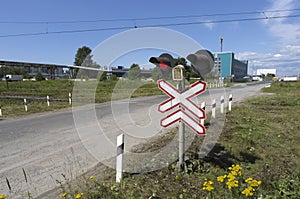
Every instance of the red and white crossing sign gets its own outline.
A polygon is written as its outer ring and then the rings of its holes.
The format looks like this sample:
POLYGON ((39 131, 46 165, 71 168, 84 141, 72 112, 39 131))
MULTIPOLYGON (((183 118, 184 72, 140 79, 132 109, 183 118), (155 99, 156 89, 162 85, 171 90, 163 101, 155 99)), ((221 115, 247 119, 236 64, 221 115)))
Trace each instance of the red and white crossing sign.
POLYGON ((161 120, 161 126, 166 127, 178 121, 182 121, 198 134, 205 134, 206 132, 204 126, 200 124, 197 120, 205 118, 205 111, 199 107, 190 100, 191 98, 196 96, 205 91, 206 87, 206 83, 198 81, 191 85, 185 90, 181 92, 179 91, 172 85, 166 81, 162 80, 158 80, 158 88, 171 97, 159 105, 158 110, 163 113, 168 111, 177 107, 179 108, 161 120))

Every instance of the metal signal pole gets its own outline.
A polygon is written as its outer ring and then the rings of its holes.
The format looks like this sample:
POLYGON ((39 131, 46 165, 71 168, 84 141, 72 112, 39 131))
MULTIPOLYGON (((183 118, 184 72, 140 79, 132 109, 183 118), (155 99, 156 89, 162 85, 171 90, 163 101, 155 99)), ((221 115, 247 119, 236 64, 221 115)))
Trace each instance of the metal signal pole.
MULTIPOLYGON (((182 170, 184 167, 184 161, 185 141, 185 125, 183 121, 179 121, 179 170, 182 170)), ((185 89, 185 85, 184 80, 182 80, 177 83, 177 88, 179 91, 183 91, 185 89)), ((182 109, 184 108, 180 106, 179 108, 182 109)))
MULTIPOLYGON (((183 121, 179 121, 179 159, 178 166, 180 171, 182 171, 185 167, 184 163, 185 141, 185 125, 183 121)), ((184 72, 184 68, 182 65, 178 65, 172 69, 172 78, 174 81, 178 81, 177 86, 177 90, 181 92, 181 91, 185 90, 185 83, 184 72)), ((178 108, 183 109, 182 105, 178 108)))

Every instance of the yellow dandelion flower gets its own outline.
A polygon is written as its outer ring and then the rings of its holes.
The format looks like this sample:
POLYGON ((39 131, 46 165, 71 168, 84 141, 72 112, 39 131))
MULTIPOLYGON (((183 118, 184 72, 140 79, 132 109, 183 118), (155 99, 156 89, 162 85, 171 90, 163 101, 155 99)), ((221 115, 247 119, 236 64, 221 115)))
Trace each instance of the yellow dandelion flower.
POLYGON ((253 180, 250 184, 250 186, 254 187, 258 187, 261 183, 261 181, 253 180))
POLYGON ((76 194, 76 199, 80 199, 84 194, 83 193, 80 193, 76 194))
POLYGON ((252 178, 248 178, 244 181, 250 185, 248 186, 254 187, 258 187, 262 182, 260 180, 256 180, 252 178))
POLYGON ((6 197, 6 195, 4 194, 0 194, 0 199, 5 199, 6 197))
POLYGON ((91 181, 92 181, 97 177, 95 176, 90 176, 89 179, 91 181))
POLYGON ((179 178, 178 174, 177 176, 176 174, 175 179, 178 180, 179 178))
POLYGON ((231 173, 230 172, 227 176, 228 181, 234 181, 235 179, 235 175, 231 173))
POLYGON ((229 169, 234 176, 241 176, 242 174, 242 167, 239 165, 234 165, 234 164, 230 167, 229 168, 229 169))
POLYGON ((250 177, 245 180, 246 183, 251 182, 252 182, 253 178, 250 177))
POLYGON ((227 176, 228 175, 222 175, 224 176, 219 176, 217 177, 217 181, 221 183, 224 182, 224 181, 227 176))
POLYGON ((235 187, 238 187, 238 181, 236 180, 229 181, 229 179, 226 183, 226 184, 229 190, 230 189, 231 189, 235 187))
POLYGON ((237 174, 239 173, 234 170, 233 169, 230 173, 235 176, 239 175, 237 174))
POLYGON ((257 181, 258 185, 259 185, 263 182, 259 180, 257 181))
POLYGON ((203 188, 202 189, 207 191, 211 191, 215 189, 214 188, 213 185, 212 187, 213 183, 212 181, 205 181, 203 184, 203 188))
POLYGON ((241 170, 243 168, 239 165, 235 165, 235 168, 233 169, 237 170, 241 170))
POLYGON ((209 186, 205 187, 204 186, 203 190, 209 191, 209 192, 215 189, 213 188, 215 187, 209 186))
POLYGON ((242 194, 246 196, 246 197, 251 196, 253 196, 253 192, 256 190, 252 187, 251 186, 247 187, 244 191, 243 189, 242 194))
POLYGON ((60 197, 64 198, 64 197, 68 196, 67 195, 66 191, 65 193, 60 194, 60 197))
POLYGON ((211 181, 205 181, 203 185, 204 186, 208 186, 213 184, 213 182, 211 181))

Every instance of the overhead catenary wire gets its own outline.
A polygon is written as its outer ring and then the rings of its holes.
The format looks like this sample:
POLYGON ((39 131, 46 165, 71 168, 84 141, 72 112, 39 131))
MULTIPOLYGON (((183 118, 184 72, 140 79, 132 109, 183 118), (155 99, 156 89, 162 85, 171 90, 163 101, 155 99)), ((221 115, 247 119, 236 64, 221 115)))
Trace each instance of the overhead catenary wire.
POLYGON ((165 27, 180 26, 208 24, 209 24, 236 22, 254 21, 263 20, 281 19, 286 18, 295 18, 300 17, 300 13, 295 15, 290 15, 272 16, 254 17, 234 19, 217 20, 205 21, 198 21, 188 22, 174 23, 156 24, 144 25, 124 26, 112 27, 104 28, 84 29, 70 30, 54 31, 50 31, 30 33, 24 33, 10 34, 0 35, 0 38, 14 37, 29 36, 37 36, 42 35, 59 34, 76 33, 91 32, 95 32, 113 30, 125 30, 137 28, 158 27, 165 27))
POLYGON ((206 14, 194 15, 183 15, 167 16, 153 17, 133 18, 127 18, 107 19, 87 20, 83 20, 63 21, 0 21, 0 24, 59 24, 78 23, 90 23, 107 22, 136 21, 158 20, 167 19, 189 18, 191 18, 210 17, 217 16, 223 16, 238 15, 242 15, 261 14, 265 16, 266 16, 266 13, 287 12, 296 11, 300 11, 300 8, 297 8, 293 9, 280 9, 276 10, 256 11, 235 12, 221 13, 206 14))

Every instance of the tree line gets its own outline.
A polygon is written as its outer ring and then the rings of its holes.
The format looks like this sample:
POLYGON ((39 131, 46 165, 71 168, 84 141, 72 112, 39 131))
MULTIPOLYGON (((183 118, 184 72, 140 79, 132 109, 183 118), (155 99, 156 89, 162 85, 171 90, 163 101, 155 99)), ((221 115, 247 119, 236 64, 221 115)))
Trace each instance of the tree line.
MULTIPOLYGON (((77 51, 75 57, 74 65, 77 66, 97 67, 99 68, 100 67, 97 63, 93 61, 91 53, 92 51, 89 47, 85 46, 77 49, 77 51)), ((185 78, 190 81, 190 78, 198 78, 199 76, 198 74, 193 71, 191 65, 188 64, 185 58, 176 58, 174 60, 177 66, 178 64, 183 65, 185 70, 185 78)), ((128 72, 128 79, 133 80, 137 79, 141 79, 141 69, 139 65, 135 63, 133 63, 130 67, 129 71, 128 72)), ((153 67, 151 75, 153 80, 156 81, 162 78, 162 74, 159 67, 153 67)), ((81 76, 87 75, 86 76, 95 78, 98 75, 93 71, 83 70, 81 76)), ((103 73, 99 80, 105 80, 106 78, 107 77, 103 73)), ((79 70, 80 69, 75 69, 74 74, 76 78, 76 76, 79 70)), ((171 79, 171 73, 169 79, 171 79)))

